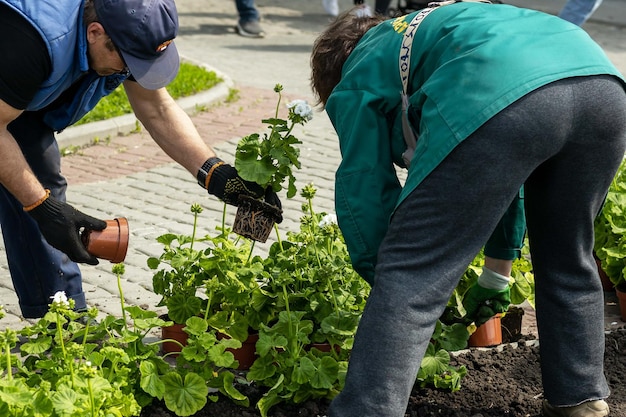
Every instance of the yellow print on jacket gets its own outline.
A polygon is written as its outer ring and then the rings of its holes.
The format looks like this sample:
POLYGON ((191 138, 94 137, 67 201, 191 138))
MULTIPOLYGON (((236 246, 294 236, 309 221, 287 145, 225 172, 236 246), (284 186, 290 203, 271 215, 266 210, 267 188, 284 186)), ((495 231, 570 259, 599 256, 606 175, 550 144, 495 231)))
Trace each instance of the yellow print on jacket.
POLYGON ((393 29, 399 34, 402 34, 407 28, 409 24, 408 23, 405 19, 406 15, 404 16, 400 16, 393 20, 392 25, 393 29))

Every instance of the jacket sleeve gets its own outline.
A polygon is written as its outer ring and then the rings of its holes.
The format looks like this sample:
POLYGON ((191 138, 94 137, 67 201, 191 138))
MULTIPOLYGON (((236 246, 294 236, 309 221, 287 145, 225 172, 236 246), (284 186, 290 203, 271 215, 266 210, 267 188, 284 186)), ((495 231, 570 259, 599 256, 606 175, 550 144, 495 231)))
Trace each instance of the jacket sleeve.
POLYGON ((327 103, 326 110, 338 134, 342 160, 336 173, 335 204, 339 225, 345 240, 354 270, 372 285, 378 249, 387 230, 390 217, 396 204, 401 188, 392 160, 392 152, 387 121, 380 98, 368 92, 356 90, 334 92, 327 103))
POLYGON ((521 188, 517 195, 496 227, 485 246, 484 254, 493 258, 507 260, 513 260, 520 257, 526 230, 526 225, 524 209, 523 188, 521 188))

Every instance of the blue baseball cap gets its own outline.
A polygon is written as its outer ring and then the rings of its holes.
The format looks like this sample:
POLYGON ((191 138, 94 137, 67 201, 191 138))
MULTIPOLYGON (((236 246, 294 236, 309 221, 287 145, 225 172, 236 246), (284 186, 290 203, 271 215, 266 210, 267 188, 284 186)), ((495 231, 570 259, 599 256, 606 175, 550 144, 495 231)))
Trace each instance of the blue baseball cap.
POLYGON ((134 79, 144 88, 154 90, 168 85, 175 77, 179 69, 180 61, 178 52, 173 41, 178 32, 178 16, 174 0, 95 0, 94 4, 99 21, 114 44, 120 52, 134 79))

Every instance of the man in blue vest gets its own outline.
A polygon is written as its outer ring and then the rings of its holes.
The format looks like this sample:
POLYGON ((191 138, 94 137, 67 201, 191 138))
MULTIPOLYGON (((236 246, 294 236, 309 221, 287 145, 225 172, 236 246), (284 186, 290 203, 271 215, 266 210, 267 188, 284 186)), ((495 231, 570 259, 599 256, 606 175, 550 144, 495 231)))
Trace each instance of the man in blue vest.
POLYGON ((0 0, 0 54, 3 58, 0 74, 0 222, 12 279, 24 318, 43 317, 54 292, 62 291, 75 300, 76 310, 87 308, 78 263, 98 264, 98 260, 87 252, 80 239, 80 230, 102 230, 105 222, 82 213, 65 202, 66 182, 60 172, 60 156, 55 134, 78 120, 96 105, 99 100, 123 84, 134 112, 158 145, 171 157, 196 177, 203 188, 227 203, 236 204, 240 194, 264 198, 279 206, 276 195, 240 178, 233 167, 222 162, 202 139, 188 116, 175 102, 164 87, 176 77, 179 66, 179 56, 173 40, 178 33, 178 18, 174 0, 0 0))

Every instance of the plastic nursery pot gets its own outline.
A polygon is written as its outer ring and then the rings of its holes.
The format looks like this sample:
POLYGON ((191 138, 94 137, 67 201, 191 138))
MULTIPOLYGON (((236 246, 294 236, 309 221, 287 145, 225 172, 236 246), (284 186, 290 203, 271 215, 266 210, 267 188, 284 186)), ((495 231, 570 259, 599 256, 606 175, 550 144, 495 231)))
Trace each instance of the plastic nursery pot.
POLYGON ((125 259, 128 247, 129 233, 129 226, 126 218, 118 218, 111 220, 106 220, 107 225, 105 229, 98 231, 93 230, 82 234, 82 240, 89 253, 98 258, 109 260, 113 263, 120 263, 125 259))
POLYGON ((267 239, 275 223, 280 217, 282 209, 262 201, 243 195, 239 197, 238 207, 233 225, 233 232, 245 237, 264 243, 267 239))
MULTIPOLYGON (((186 325, 182 324, 175 323, 170 326, 165 326, 161 328, 161 336, 162 340, 175 340, 182 344, 183 346, 187 346, 188 334, 183 330, 186 325)), ((173 356, 177 356, 182 349, 180 345, 174 342, 170 341, 164 341, 162 344, 162 349, 163 353, 174 353, 173 356)))
POLYGON ((497 314, 476 329, 476 331, 469 336, 468 345, 471 347, 486 347, 498 345, 502 343, 501 314, 497 314))

